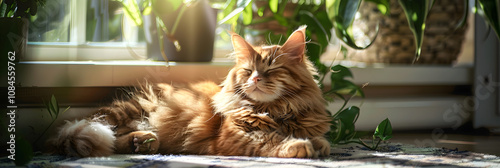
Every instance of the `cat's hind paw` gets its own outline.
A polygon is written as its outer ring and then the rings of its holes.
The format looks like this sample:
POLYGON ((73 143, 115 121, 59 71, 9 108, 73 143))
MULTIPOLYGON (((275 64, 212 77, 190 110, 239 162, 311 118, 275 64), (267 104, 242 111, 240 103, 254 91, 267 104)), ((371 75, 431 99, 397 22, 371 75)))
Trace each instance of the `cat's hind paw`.
POLYGON ((113 154, 114 148, 113 149, 115 138, 114 134, 109 125, 104 124, 99 122, 84 120, 76 121, 67 121, 60 129, 57 137, 48 140, 49 150, 53 153, 60 154, 73 157, 84 157, 107 156, 113 154))

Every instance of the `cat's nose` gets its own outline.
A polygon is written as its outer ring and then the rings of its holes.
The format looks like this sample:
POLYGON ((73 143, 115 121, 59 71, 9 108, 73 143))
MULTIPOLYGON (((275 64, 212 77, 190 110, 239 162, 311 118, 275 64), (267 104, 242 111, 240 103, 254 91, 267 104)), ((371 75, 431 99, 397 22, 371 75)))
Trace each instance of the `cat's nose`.
POLYGON ((256 76, 254 78, 253 76, 253 81, 256 83, 262 80, 260 77, 256 76))

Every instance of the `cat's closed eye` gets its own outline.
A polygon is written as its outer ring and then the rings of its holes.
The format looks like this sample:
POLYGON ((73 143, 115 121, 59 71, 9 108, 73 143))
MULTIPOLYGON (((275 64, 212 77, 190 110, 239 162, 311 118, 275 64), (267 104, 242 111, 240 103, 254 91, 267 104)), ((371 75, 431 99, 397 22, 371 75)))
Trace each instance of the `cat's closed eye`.
POLYGON ((246 75, 251 75, 253 71, 250 69, 242 69, 245 71, 246 75))
POLYGON ((265 73, 269 75, 270 74, 276 73, 277 72, 281 70, 283 68, 279 67, 278 68, 274 68, 266 70, 265 73))

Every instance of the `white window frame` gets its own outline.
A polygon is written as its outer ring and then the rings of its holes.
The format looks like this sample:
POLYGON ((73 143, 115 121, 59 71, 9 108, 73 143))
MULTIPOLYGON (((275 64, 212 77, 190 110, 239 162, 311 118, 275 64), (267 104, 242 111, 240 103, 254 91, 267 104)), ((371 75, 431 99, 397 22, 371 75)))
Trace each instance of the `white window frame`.
MULTIPOLYGON (((134 43, 130 44, 129 42, 105 42, 101 43, 97 42, 86 43, 86 24, 87 0, 70 0, 70 14, 71 19, 69 27, 69 42, 28 42, 27 56, 22 61, 88 61, 92 60, 96 61, 103 60, 136 60, 145 58, 146 53, 146 49, 145 45, 134 43)), ((124 25, 124 31, 135 36, 132 32, 137 32, 137 28, 125 18, 124 25)), ((133 38, 132 41, 136 41, 137 37, 133 38)))

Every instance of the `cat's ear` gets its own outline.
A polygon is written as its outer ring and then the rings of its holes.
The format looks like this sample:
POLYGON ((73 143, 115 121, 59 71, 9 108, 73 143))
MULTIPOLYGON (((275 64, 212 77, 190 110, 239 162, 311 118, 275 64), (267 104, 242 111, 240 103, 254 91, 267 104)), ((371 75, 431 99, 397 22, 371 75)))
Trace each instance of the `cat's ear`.
POLYGON ((252 59, 255 54, 255 51, 251 45, 243 38, 237 34, 233 32, 229 32, 229 33, 231 36, 233 46, 236 59, 237 64, 238 63, 241 61, 247 60, 247 61, 252 59))
POLYGON ((305 31, 307 26, 303 26, 299 27, 295 32, 293 32, 282 47, 282 51, 287 54, 288 58, 292 60, 296 60, 300 62, 304 59, 305 49, 306 43, 305 39, 306 35, 305 31))

